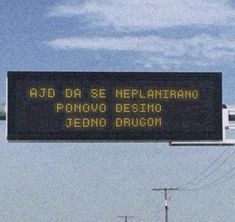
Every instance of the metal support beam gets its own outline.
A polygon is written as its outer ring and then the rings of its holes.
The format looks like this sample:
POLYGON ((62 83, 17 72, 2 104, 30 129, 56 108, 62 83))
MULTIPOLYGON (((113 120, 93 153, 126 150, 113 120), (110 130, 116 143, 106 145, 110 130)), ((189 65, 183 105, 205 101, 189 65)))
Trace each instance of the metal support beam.
POLYGON ((4 104, 0 104, 0 120, 4 120, 2 121, 6 120, 6 105, 4 104))

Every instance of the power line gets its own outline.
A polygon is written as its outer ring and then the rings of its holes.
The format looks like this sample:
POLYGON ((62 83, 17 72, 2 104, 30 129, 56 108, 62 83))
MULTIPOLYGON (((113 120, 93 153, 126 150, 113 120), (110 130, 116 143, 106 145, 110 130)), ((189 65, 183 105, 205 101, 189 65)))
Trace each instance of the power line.
MULTIPOLYGON (((235 173, 233 174, 228 178, 225 178, 225 179, 213 185, 216 186, 221 185, 223 183, 234 178, 235 177, 235 173)), ((226 177, 228 176, 227 174, 226 177)), ((212 186, 211 188, 213 188, 212 186)), ((220 177, 220 179, 221 179, 221 178, 220 177)))
MULTIPOLYGON (((202 181, 207 179, 208 178, 213 174, 223 165, 235 154, 235 149, 230 155, 221 162, 218 166, 208 173, 207 174, 203 173, 204 176, 197 180, 197 183, 203 182, 202 181)), ((187 187, 180 187, 183 189, 187 189, 187 187)), ((194 184, 196 184, 195 182, 194 184)))
POLYGON ((224 174, 222 176, 218 177, 214 180, 209 183, 199 187, 188 189, 184 189, 187 191, 195 191, 203 189, 211 189, 231 179, 235 176, 235 173, 231 175, 230 174, 235 171, 235 167, 232 168, 224 174), (231 176, 228 178, 226 177, 231 176))
POLYGON ((195 184, 195 183, 201 176, 205 175, 206 171, 207 173, 209 169, 210 171, 210 168, 214 166, 225 154, 229 149, 229 147, 228 147, 213 161, 198 175, 194 177, 190 180, 187 182, 182 186, 180 187, 186 187, 191 184, 195 184))
POLYGON ((205 179, 207 179, 209 177, 215 172, 223 165, 235 154, 235 150, 225 159, 212 171, 204 176, 199 180, 198 181, 199 183, 205 179))

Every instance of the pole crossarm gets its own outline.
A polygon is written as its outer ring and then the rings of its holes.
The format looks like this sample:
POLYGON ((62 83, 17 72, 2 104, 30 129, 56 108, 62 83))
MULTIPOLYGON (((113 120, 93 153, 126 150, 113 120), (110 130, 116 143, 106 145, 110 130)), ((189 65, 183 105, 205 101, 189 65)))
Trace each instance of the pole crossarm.
POLYGON ((129 218, 130 219, 134 218, 134 216, 129 216, 125 215, 127 216, 118 216, 118 218, 124 218, 124 221, 127 222, 129 218))
POLYGON ((154 188, 151 190, 156 191, 166 191, 164 190, 172 191, 179 190, 179 188, 154 188))
POLYGON ((127 218, 125 217, 130 218, 134 218, 134 216, 117 216, 120 218, 127 218))

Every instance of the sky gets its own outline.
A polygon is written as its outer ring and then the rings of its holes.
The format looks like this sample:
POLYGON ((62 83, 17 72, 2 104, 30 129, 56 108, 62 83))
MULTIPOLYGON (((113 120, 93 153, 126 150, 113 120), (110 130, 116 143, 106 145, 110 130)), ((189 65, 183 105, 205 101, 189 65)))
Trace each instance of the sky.
MULTIPOLYGON (((163 193, 152 192, 153 187, 175 187, 184 186, 187 182, 201 174, 214 160, 221 156, 218 162, 209 169, 214 173, 209 176, 195 181, 189 188, 199 188, 204 186, 208 189, 174 192, 169 201, 169 221, 176 222, 207 222, 234 221, 235 201, 235 177, 229 175, 225 182, 214 187, 206 186, 233 168, 235 159, 234 148, 218 147, 171 147, 166 143, 9 143, 6 139, 6 123, 1 121, 0 126, 0 220, 6 222, 50 222, 88 222, 123 221, 117 215, 134 215, 133 221, 164 221, 164 206, 163 193)), ((4 103, 6 99, 6 77, 8 71, 179 71, 223 72, 223 104, 234 105, 235 75, 235 3, 231 0, 82 0, 52 1, 42 0, 0 0, 0 102, 4 103)))

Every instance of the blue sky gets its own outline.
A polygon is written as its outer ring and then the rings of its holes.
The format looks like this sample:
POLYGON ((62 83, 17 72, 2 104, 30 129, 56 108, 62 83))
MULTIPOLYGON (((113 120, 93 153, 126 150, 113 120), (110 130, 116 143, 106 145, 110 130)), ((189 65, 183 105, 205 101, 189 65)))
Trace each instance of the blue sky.
MULTIPOLYGON (((5 102, 5 80, 7 71, 34 71, 38 70, 59 71, 208 71, 223 71, 223 99, 226 104, 234 104, 235 76, 235 4, 228 0, 141 0, 69 0, 65 1, 27 0, 12 1, 0 0, 0 101, 5 102)), ((80 144, 7 143, 5 132, 5 125, 3 121, 0 125, 0 201, 0 220, 5 222, 20 221, 59 221, 80 222, 121 221, 116 216, 128 214, 136 216, 132 221, 152 221, 163 220, 163 195, 151 192, 152 187, 181 185, 202 172, 225 148, 220 147, 206 148, 173 148, 161 143, 107 143, 80 144)), ((189 192, 179 192, 173 195, 170 201, 170 221, 191 222, 195 221, 204 222, 234 221, 235 199, 234 178, 212 189, 189 192)), ((234 158, 230 149, 223 158, 232 157, 210 177, 201 184, 195 184, 196 187, 209 183, 233 167, 234 158)))

